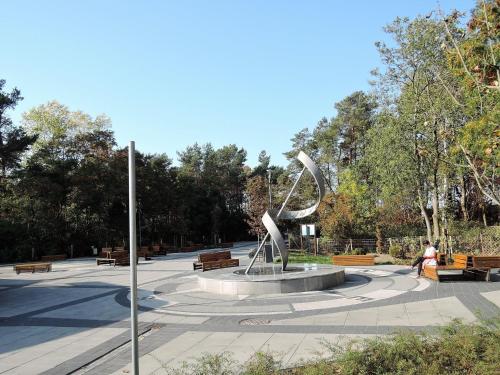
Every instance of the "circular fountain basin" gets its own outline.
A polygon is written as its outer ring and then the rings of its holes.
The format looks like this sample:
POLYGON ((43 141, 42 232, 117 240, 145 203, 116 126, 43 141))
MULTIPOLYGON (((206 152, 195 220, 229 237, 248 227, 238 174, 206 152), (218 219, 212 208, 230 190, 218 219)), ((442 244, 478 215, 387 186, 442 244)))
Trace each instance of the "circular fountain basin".
POLYGON ((274 265, 255 266, 250 270, 249 274, 245 274, 245 267, 231 268, 227 268, 204 272, 198 276, 198 282, 201 289, 207 292, 219 294, 234 295, 256 295, 290 293, 322 290, 331 288, 344 282, 344 272, 343 268, 327 265, 305 264, 289 264, 286 271, 281 271, 281 264, 274 265))

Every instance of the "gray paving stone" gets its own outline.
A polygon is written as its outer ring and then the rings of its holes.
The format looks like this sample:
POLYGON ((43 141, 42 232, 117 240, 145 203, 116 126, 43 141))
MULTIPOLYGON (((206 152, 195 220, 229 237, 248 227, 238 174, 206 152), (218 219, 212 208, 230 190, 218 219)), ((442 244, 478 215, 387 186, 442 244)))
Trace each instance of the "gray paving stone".
MULTIPOLYGON (((304 353, 309 353, 313 335, 385 335, 401 329, 433 331, 438 324, 443 324, 455 315, 471 321, 477 318, 498 316, 500 311, 495 298, 486 298, 484 293, 500 292, 500 277, 494 274, 493 282, 463 282, 423 283, 408 275, 408 270, 397 266, 364 267, 347 274, 345 284, 327 292, 235 298, 196 291, 196 273, 191 270, 194 254, 170 254, 160 260, 142 263, 138 266, 141 310, 139 317, 142 327, 154 327, 141 337, 139 354, 147 356, 187 332, 202 335, 206 332, 214 339, 210 348, 210 340, 193 347, 194 353, 182 353, 186 358, 208 345, 209 351, 216 352, 233 347, 239 353, 249 353, 238 357, 243 360, 273 336, 278 344, 291 347, 284 358, 287 363, 292 363, 304 353), (249 318, 269 320, 274 323, 252 326, 241 325, 240 321, 249 318), (294 310, 293 306, 298 304, 304 308, 300 311, 294 310), (326 308, 315 308, 327 300, 326 308), (156 296, 159 300, 151 300, 148 296, 156 296)), ((126 366, 130 362, 129 331, 128 268, 97 267, 92 259, 58 263, 56 273, 15 276, 10 269, 0 267, 0 334, 4 340, 0 344, 0 370, 9 371, 3 359, 18 353, 28 359, 24 368, 28 374, 36 370, 35 362, 31 363, 28 353, 48 353, 43 363, 45 367, 51 360, 56 364, 45 373, 62 374, 80 369, 77 373, 110 374, 126 366), (123 333, 116 335, 105 333, 82 337, 81 351, 75 355, 71 346, 49 354, 58 342, 69 342, 99 327, 122 329, 123 333), (89 349, 84 347, 94 342, 96 346, 89 349)), ((235 254, 246 256, 244 248, 234 250, 235 254)))

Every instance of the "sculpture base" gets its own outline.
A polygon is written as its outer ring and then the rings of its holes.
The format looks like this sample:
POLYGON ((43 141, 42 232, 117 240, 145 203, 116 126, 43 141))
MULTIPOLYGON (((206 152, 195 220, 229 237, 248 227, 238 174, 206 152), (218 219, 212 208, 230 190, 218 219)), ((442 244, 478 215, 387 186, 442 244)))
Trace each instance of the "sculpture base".
POLYGON ((285 273, 281 269, 281 264, 256 266, 251 269, 249 275, 245 274, 245 267, 233 268, 227 268, 204 272, 198 276, 198 282, 201 289, 207 292, 218 294, 235 295, 258 295, 291 293, 313 291, 328 289, 343 283, 344 281, 344 270, 339 267, 325 265, 307 264, 303 265, 293 264, 289 264, 285 273))

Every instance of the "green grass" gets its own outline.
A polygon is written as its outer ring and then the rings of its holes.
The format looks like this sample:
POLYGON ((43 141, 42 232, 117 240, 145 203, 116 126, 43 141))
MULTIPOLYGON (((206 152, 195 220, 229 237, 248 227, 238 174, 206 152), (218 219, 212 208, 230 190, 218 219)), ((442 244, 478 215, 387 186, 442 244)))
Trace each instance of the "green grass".
MULTIPOLYGON (((304 263, 323 264, 327 264, 331 265, 332 264, 332 260, 331 256, 325 255, 319 255, 317 256, 305 253, 294 252, 290 252, 289 255, 288 259, 288 263, 304 263)), ((282 260, 278 260, 279 263, 282 260)))

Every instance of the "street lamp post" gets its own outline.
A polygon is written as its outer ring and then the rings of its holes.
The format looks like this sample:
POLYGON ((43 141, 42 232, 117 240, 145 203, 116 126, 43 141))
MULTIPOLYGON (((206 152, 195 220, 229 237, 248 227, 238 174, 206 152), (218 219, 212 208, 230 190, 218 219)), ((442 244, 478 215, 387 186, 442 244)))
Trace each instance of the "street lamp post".
MULTIPOLYGON (((270 169, 267 170, 268 174, 268 181, 269 199, 269 209, 272 209, 272 197, 271 182, 271 178, 272 170, 270 169)), ((270 241, 271 243, 271 251, 273 258, 274 256, 274 242, 271 237, 270 241)))
POLYGON ((136 263, 137 259, 136 255, 137 251, 136 224, 136 216, 137 212, 136 201, 136 180, 135 157, 135 142, 130 140, 129 147, 128 163, 129 169, 129 230, 130 266, 130 294, 131 316, 131 332, 132 366, 134 375, 139 375, 139 361, 138 338, 137 284, 137 274, 136 263))

